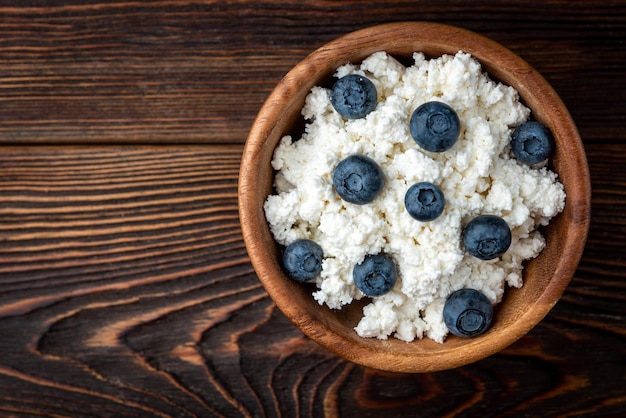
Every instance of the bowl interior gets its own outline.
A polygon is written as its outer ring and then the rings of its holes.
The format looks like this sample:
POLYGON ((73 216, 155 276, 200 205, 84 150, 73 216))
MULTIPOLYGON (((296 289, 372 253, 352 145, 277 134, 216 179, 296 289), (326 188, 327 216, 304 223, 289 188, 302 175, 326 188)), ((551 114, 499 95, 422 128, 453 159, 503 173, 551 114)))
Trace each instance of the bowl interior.
POLYGON ((259 113, 246 142, 241 165, 239 191, 240 215, 244 237, 250 258, 259 277, 269 294, 284 314, 309 337, 335 353, 359 364, 384 370, 403 372, 423 372, 453 368, 487 357, 519 339, 541 320, 558 300, 571 278, 581 256, 589 225, 590 195, 589 175, 582 142, 571 116, 558 96, 541 75, 520 58, 502 46, 480 35, 459 28, 431 23, 407 22, 381 25, 354 32, 329 43, 312 53, 290 71, 273 91, 259 113), (402 59, 409 59, 417 50, 432 58, 460 51, 471 53, 494 80, 498 80, 517 89, 524 103, 531 109, 533 117, 550 127, 557 145, 551 163, 551 169, 557 172, 567 194, 565 208, 543 231, 547 245, 539 257, 526 263, 524 273, 524 286, 519 289, 506 289, 503 302, 497 305, 493 324, 485 334, 470 340, 449 336, 442 345, 426 338, 408 343, 392 338, 382 340, 359 337, 353 329, 361 317, 363 303, 354 303, 339 310, 332 310, 318 304, 311 296, 315 286, 295 283, 283 275, 279 262, 280 251, 269 230, 263 211, 263 202, 271 192, 274 174, 270 163, 274 149, 282 136, 289 133, 298 135, 302 125, 300 111, 311 88, 325 83, 339 66, 349 62, 358 63, 374 52, 383 51, 402 59))

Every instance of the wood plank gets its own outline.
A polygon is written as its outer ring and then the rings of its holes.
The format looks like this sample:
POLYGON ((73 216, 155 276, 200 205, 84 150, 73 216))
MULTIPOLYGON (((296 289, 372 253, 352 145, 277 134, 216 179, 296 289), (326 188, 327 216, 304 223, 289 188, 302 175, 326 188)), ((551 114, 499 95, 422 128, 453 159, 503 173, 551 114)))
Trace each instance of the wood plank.
POLYGON ((427 416, 482 415, 486 409, 498 416, 553 416, 570 414, 616 416, 626 412, 624 304, 626 260, 623 256, 626 231, 626 145, 589 144, 588 149, 594 190, 591 231, 583 260, 563 298, 543 322, 520 341, 496 355, 475 364, 446 372, 412 375, 385 373, 359 367, 336 357, 307 339, 276 309, 256 278, 243 245, 237 213, 236 190, 241 146, 178 146, 0 147, 0 413, 5 416, 177 417, 212 416, 379 416, 414 416, 416 411, 427 416))
POLYGON ((555 1, 533 4, 489 1, 449 2, 446 6, 408 2, 357 2, 297 1, 223 2, 176 0, 145 2, 120 1, 116 2, 70 0, 62 3, 41 1, 0 2, 0 144, 43 143, 243 143, 256 114, 270 91, 291 67, 315 49, 345 33, 382 22, 405 20, 434 20, 464 27, 485 34, 521 55, 550 81, 573 113, 584 139, 609 142, 623 138, 623 113, 605 110, 624 107, 626 58, 622 42, 626 37, 625 2, 555 1))

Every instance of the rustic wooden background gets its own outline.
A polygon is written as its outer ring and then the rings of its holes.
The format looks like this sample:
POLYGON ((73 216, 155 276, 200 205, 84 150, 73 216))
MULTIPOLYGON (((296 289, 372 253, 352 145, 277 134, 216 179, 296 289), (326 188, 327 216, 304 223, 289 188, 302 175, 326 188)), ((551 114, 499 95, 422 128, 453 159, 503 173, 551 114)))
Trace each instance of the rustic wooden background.
POLYGON ((528 416, 618 416, 626 414, 626 1, 412 1, 380 2, 334 1, 190 1, 21 0, 0 3, 0 417, 231 417, 528 416), (591 230, 582 261, 562 300, 535 330, 502 352, 478 363, 449 371, 418 375, 384 373, 356 366, 332 355, 306 338, 285 319, 265 293, 249 262, 241 236, 237 210, 237 179, 241 150, 254 117, 271 89, 293 65, 322 44, 342 34, 374 24, 405 20, 435 21, 461 26, 488 36, 515 51, 542 73, 560 94, 578 124, 589 159, 593 191, 591 230))

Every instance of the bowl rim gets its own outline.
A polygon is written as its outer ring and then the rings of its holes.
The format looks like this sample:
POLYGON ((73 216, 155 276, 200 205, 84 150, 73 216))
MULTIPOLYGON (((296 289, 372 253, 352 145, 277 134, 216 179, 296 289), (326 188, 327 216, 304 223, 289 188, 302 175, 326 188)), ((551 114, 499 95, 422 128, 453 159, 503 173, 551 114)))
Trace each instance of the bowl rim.
POLYGON ((372 26, 351 32, 325 44, 308 55, 288 72, 269 95, 255 119, 244 147, 239 176, 239 211, 243 237, 253 266, 260 280, 278 308, 307 336, 333 353, 363 366, 394 372, 427 372, 454 368, 480 360, 498 352, 519 339, 543 319, 556 303, 569 283, 582 256, 590 223, 591 191, 588 166, 581 138, 569 112, 558 95, 545 79, 524 60, 500 44, 482 35, 459 27, 429 22, 397 22, 372 26), (259 176, 254 163, 263 155, 267 137, 285 131, 294 120, 279 117, 279 110, 285 101, 302 101, 323 74, 331 74, 338 66, 350 62, 359 62, 374 52, 384 50, 393 55, 393 50, 409 46, 415 51, 432 57, 461 50, 470 54, 479 61, 490 77, 508 85, 515 85, 522 99, 540 121, 549 124, 555 136, 567 139, 564 152, 572 152, 575 158, 574 165, 578 171, 577 187, 567 191, 566 204, 570 211, 566 240, 567 250, 562 259, 569 261, 559 263, 545 290, 522 317, 501 332, 499 340, 468 339, 462 355, 448 351, 433 350, 410 354, 404 351, 396 352, 384 340, 374 349, 371 344, 358 345, 297 305, 290 303, 289 289, 275 281, 276 265, 263 257, 259 245, 261 238, 269 233, 267 222, 257 222, 265 219, 262 207, 258 203, 259 176), (547 114, 554 115, 549 121, 540 119, 547 114), (542 92, 540 100, 534 95, 534 91, 542 92))

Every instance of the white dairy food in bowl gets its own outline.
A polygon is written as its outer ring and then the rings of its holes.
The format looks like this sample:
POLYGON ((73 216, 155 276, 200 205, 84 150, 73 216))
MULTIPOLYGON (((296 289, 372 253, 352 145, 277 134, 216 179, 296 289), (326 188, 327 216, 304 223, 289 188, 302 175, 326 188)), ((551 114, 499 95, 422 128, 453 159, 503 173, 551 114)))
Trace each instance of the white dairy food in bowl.
POLYGON ((299 239, 310 239, 323 249, 322 271, 315 281, 317 289, 311 297, 334 310, 365 297, 353 283, 352 268, 370 254, 385 253, 393 258, 398 268, 398 279, 390 293, 372 299, 363 309, 363 316, 355 329, 359 336, 385 339, 391 336, 406 341, 426 337, 441 343, 448 333, 442 313, 445 300, 454 290, 471 287, 484 293, 493 305, 500 302, 506 286, 522 287, 523 261, 538 256, 546 243, 537 229, 564 209, 565 193, 555 174, 546 167, 532 167, 519 162, 510 155, 510 136, 513 129, 529 119, 531 111, 521 103, 515 89, 489 79, 475 59, 464 52, 428 59, 421 53, 414 53, 414 64, 406 67, 384 52, 376 52, 358 65, 348 64, 339 68, 335 75, 339 78, 348 74, 363 74, 377 86, 378 102, 374 111, 360 119, 346 119, 333 109, 327 88, 313 87, 301 112, 307 122, 301 138, 283 137, 274 153, 272 165, 276 172, 274 194, 268 196, 264 206, 266 218, 276 242, 285 246, 299 239), (461 123, 461 134, 454 146, 445 152, 435 153, 422 150, 411 137, 408 124, 412 113, 420 104, 440 100, 455 109, 461 123), (362 154, 376 161, 386 176, 383 191, 370 203, 361 206, 345 202, 333 189, 332 172, 340 161, 353 154, 362 154), (502 217, 512 230, 511 246, 501 257, 488 261, 479 260, 466 252, 461 241, 462 228, 470 219, 483 213, 502 217), (422 181, 437 183, 445 196, 446 204, 443 214, 431 222, 419 222, 409 216, 404 205, 404 196, 409 186, 422 181))

